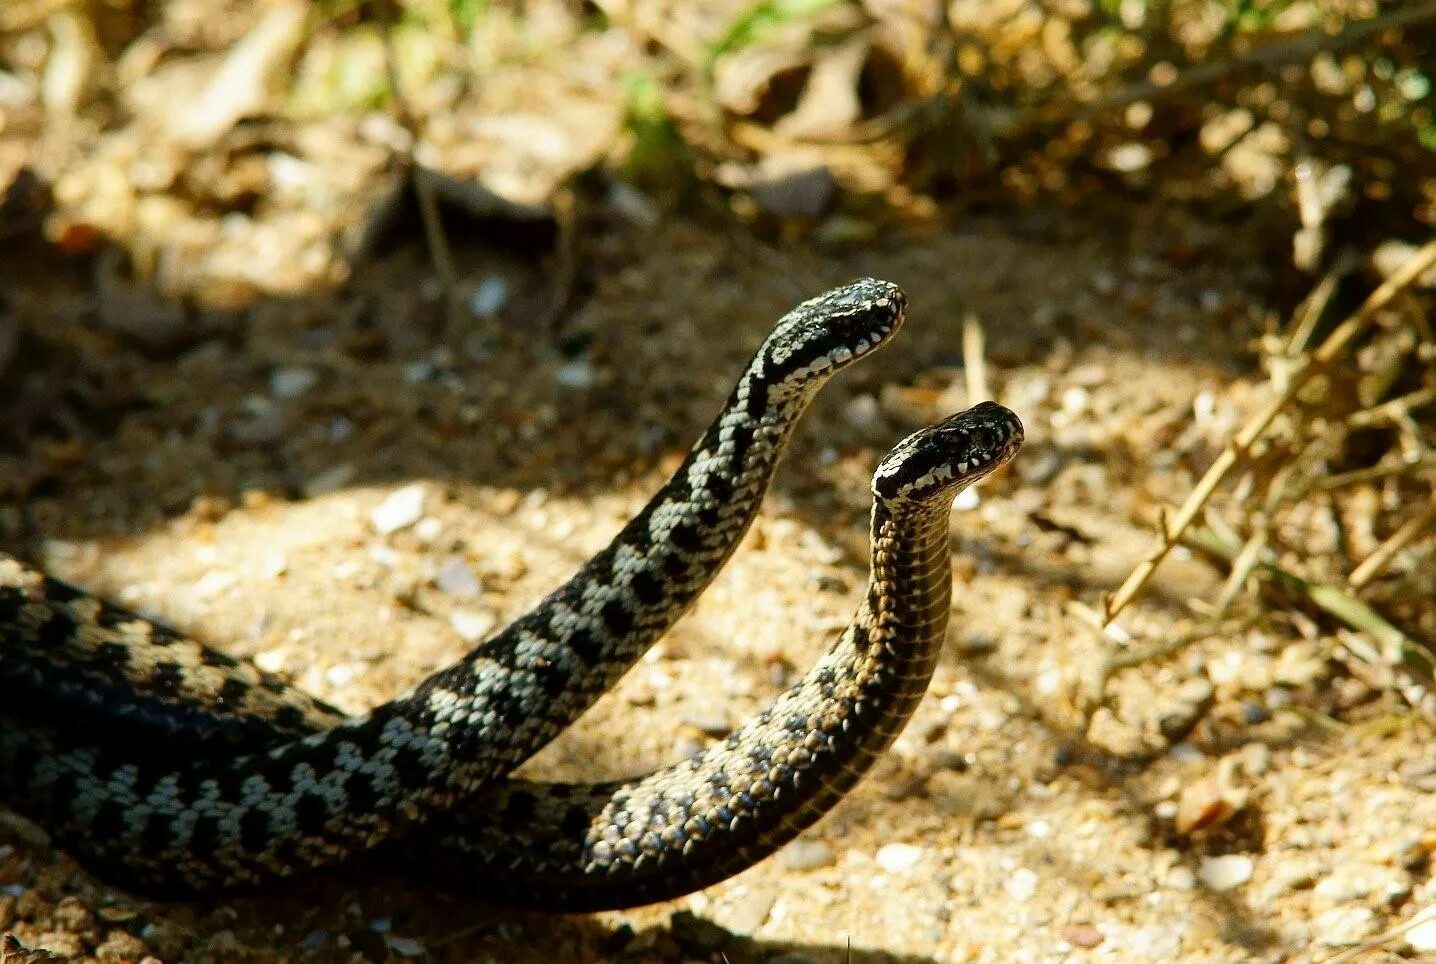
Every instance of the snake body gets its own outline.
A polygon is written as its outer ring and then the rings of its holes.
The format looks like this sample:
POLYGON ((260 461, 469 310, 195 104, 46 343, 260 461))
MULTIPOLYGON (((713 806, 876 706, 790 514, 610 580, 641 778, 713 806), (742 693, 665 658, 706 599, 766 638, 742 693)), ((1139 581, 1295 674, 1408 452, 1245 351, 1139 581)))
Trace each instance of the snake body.
POLYGON ((618 908, 676 897, 724 879, 762 860, 822 816, 856 783, 902 730, 926 690, 946 635, 953 588, 949 515, 956 493, 1009 462, 1023 442, 1023 427, 1014 413, 989 401, 908 436, 880 463, 874 475, 870 578, 865 597, 848 628, 815 667, 767 708, 710 750, 641 778, 606 785, 528 784, 512 781, 481 797, 461 814, 457 832, 410 864, 460 890, 553 910, 580 911, 618 908))
POLYGON ((906 301, 896 285, 865 279, 806 302, 785 315, 743 374, 723 410, 666 485, 602 552, 537 607, 456 663, 428 677, 410 694, 314 733, 312 721, 333 711, 128 611, 100 602, 6 557, 0 563, 0 681, 21 710, 18 723, 0 728, 0 783, 6 803, 36 819, 88 866, 137 890, 181 895, 257 885, 346 859, 443 819, 538 750, 593 703, 697 597, 729 557, 751 521, 795 422, 830 375, 885 343, 901 323, 906 301), (115 709, 174 732, 206 730, 242 752, 185 752, 180 760, 108 739, 105 715, 115 709), (290 738, 256 748, 268 733, 290 738))
MULTIPOLYGON (((552 911, 611 909, 671 898, 716 882, 761 860, 829 810, 897 736, 925 691, 946 631, 951 593, 949 510, 955 494, 1010 461, 1022 443, 1022 426, 1014 414, 990 402, 911 435, 880 464, 873 480, 872 558, 869 588, 852 623, 816 667, 756 717, 706 752, 638 779, 601 784, 556 784, 512 780, 483 792, 433 833, 403 846, 407 868, 462 892, 552 911)), ((47 757, 76 751, 31 732, 24 737, 47 757)))

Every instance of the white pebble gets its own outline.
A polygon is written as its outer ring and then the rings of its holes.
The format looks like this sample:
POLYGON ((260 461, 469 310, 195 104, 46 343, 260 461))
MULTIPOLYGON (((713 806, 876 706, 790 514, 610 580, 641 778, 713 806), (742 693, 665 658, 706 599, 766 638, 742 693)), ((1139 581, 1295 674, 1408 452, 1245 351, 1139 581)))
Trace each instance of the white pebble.
POLYGON ((596 381, 596 375, 592 366, 586 360, 576 360, 561 367, 555 375, 555 379, 560 386, 571 389, 582 390, 592 388, 596 381))
POLYGON ((472 569, 461 556, 452 556, 441 566, 435 576, 435 585, 440 591, 453 596, 464 598, 474 598, 480 595, 482 587, 478 578, 472 569))
POLYGON ((472 643, 482 640, 493 628, 496 622, 495 618, 487 612, 468 610, 455 610, 450 616, 450 624, 457 634, 466 642, 472 643))
POLYGON ((844 418, 854 427, 860 429, 876 429, 880 423, 880 409, 877 401, 872 395, 863 394, 853 397, 844 407, 844 418))
POLYGON ((1018 901, 1025 901, 1031 898, 1035 893, 1038 881, 1036 873, 1026 868, 1018 868, 1006 882, 1004 888, 1009 897, 1018 901))
POLYGON ((492 318, 502 310, 508 299, 507 283, 503 277, 495 275, 485 278, 470 297, 469 306, 473 316, 481 318, 492 318))
POLYGON ((1203 884, 1215 891, 1221 892, 1237 888, 1249 881, 1253 873, 1254 865, 1250 857, 1238 854, 1204 858, 1199 867, 1198 876, 1203 884))
POLYGON ((425 543, 431 543, 443 532, 443 522, 434 516, 426 516, 417 523, 414 531, 416 537, 425 543))
POLYGON ((1090 394, 1087 389, 1079 386, 1074 386, 1066 389, 1061 395, 1061 407, 1064 412, 1070 415, 1080 414, 1087 406, 1090 399, 1090 394))
POLYGON ((284 554, 277 552, 272 552, 262 561, 259 569, 260 574, 268 578, 277 578, 288 571, 288 561, 284 554))
POLYGON ((1189 891, 1195 888, 1197 880, 1195 875, 1190 868, 1183 866, 1177 866, 1172 869, 1167 878, 1167 885, 1176 890, 1189 891))
POLYGON ((892 872, 898 872, 910 869, 920 861, 924 854, 924 849, 913 845, 901 843, 890 843, 880 848, 876 855, 876 861, 885 870, 892 872))
POLYGON ((794 841, 782 850, 779 859, 786 870, 804 871, 833 866, 836 862, 836 854, 830 845, 820 840, 806 840, 800 839, 794 841))
POLYGON ((1432 918, 1416 925, 1406 932, 1405 940, 1412 950, 1423 953, 1436 951, 1436 918, 1432 918))
POLYGON ((213 598, 226 590, 235 583, 235 579, 230 573, 219 571, 213 571, 206 574, 195 583, 193 590, 195 596, 201 599, 213 598))
POLYGON ((400 937, 390 935, 385 938, 389 949, 399 956, 409 958, 423 956, 426 952, 426 948, 423 942, 414 938, 400 937))
POLYGON ((980 496, 975 488, 967 488, 958 494, 954 502, 954 509, 957 511, 969 511, 977 508, 980 504, 980 496))
POLYGON ((361 668, 353 663, 342 663, 329 667, 325 672, 325 678, 329 685, 336 687, 344 687, 354 680, 359 674, 361 668))
POLYGON ((299 397, 309 391, 319 381, 319 374, 313 369, 295 366, 278 368, 271 373, 269 381, 270 394, 277 399, 291 399, 299 397))
POLYGON ((374 528, 379 534, 388 534, 398 531, 416 523, 422 517, 425 495, 424 485, 415 483, 396 490, 384 499, 371 513, 371 521, 374 528))
POLYGON ((1040 839, 1047 838, 1051 833, 1051 826, 1049 822, 1043 819, 1034 819, 1026 824, 1025 830, 1028 835, 1036 839, 1040 839))
POLYGON ((283 671, 287 663, 287 652, 280 649, 272 649, 256 653, 253 658, 254 664, 263 671, 271 673, 279 673, 283 671))

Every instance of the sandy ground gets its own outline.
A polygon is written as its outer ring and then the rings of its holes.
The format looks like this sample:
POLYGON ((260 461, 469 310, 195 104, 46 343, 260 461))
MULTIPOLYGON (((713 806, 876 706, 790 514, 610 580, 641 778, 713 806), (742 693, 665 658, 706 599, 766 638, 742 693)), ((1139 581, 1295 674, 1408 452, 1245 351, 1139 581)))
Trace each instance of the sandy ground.
MULTIPOLYGON (((831 384, 805 422, 751 536, 701 603, 600 706, 525 769, 533 775, 588 779, 640 771, 691 753, 760 707, 812 661, 853 612, 866 576, 867 477, 879 456, 908 431, 968 403, 961 366, 961 319, 981 321, 993 393, 1025 418, 1029 441, 1017 465, 954 513, 956 591, 950 644, 928 697, 888 758, 826 820, 771 860, 699 895, 639 911, 567 918, 517 914, 435 893, 409 880, 347 872, 259 897, 189 906, 138 902, 92 879, 17 816, 0 821, 0 930, 77 959, 195 961, 738 961, 1323 960, 1433 902, 1426 852, 1436 841, 1428 733, 1390 697, 1333 674, 1322 629, 1309 620, 1273 621, 1116 676, 1090 729, 1072 701, 1103 653, 1079 610, 1116 586, 1147 546, 1156 504, 1180 498, 1256 400, 1247 344, 1269 313, 1261 263, 1225 236, 1150 210, 1104 230, 1060 215, 967 221, 954 232, 821 257, 683 223, 605 238, 595 287, 577 292, 558 339, 517 325, 481 339, 445 331, 416 245, 363 270, 344 290, 258 303, 174 351, 113 350, 92 394, 65 402, 83 415, 79 441, 18 446, 5 462, 13 491, 0 506, 0 542, 64 576, 173 623, 356 712, 403 690, 527 608, 607 540, 674 468, 774 319, 795 301, 859 274, 890 278, 907 288, 913 309, 896 343, 831 384), (1178 832, 1183 789, 1204 786, 1235 814, 1206 831, 1178 832), (375 532, 373 511, 406 486, 421 487, 417 519, 390 535, 375 532)), ((1211 598, 1222 572, 1184 555, 1165 567, 1124 624, 1145 641, 1171 637, 1186 623, 1188 598, 1211 598)), ((30 372, 10 415, 44 426, 43 389, 96 355, 82 345, 30 372)), ((543 290, 535 269, 501 255, 502 240, 477 238, 462 250, 468 270, 504 276, 516 292, 543 290)), ((64 274, 0 268, 6 289, 66 307, 64 274)))

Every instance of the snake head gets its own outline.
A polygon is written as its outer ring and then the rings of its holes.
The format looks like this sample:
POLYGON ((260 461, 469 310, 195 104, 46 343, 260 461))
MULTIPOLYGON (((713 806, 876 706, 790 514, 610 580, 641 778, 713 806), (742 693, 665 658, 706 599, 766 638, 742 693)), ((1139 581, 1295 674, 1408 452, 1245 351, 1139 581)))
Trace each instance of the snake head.
POLYGON ((783 393, 817 387, 833 373, 885 344, 901 325, 907 302, 906 296, 896 284, 874 279, 863 279, 839 287, 802 303, 783 316, 759 354, 762 364, 760 376, 771 392, 776 389, 783 393))
POLYGON ((872 484, 874 497, 885 502, 930 500, 940 495, 955 496, 957 492, 1003 466, 1015 456, 1025 438, 1022 423, 1014 413, 990 400, 948 417, 911 435, 898 444, 876 469, 872 484))

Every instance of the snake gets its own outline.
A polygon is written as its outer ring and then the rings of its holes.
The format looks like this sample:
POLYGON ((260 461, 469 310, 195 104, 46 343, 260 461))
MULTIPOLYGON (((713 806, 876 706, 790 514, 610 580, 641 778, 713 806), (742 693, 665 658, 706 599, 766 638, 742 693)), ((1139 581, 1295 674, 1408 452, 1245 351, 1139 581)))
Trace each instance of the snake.
POLYGON ((832 375, 887 343, 903 322, 907 298, 894 283, 865 278, 806 301, 783 316, 744 370, 721 411, 671 477, 614 539, 536 607, 401 697, 314 731, 308 720, 334 714, 331 708, 172 630, 77 589, 11 557, 0 558, 0 678, 14 724, 0 728, 0 789, 7 804, 35 820, 90 870, 142 893, 184 896, 261 886, 353 858, 441 822, 538 751, 605 693, 692 604, 730 557, 754 518, 778 460, 801 414, 832 375), (216 751, 169 752, 165 744, 106 739, 113 718, 128 714, 158 730, 214 729, 216 751), (278 743, 248 744, 260 730, 285 736, 278 743))
MULTIPOLYGON (((950 510, 957 493, 1011 461, 1023 442, 1023 427, 1015 413, 989 401, 912 434, 879 463, 872 480, 871 564, 868 588, 852 622, 810 672, 724 740, 687 760, 631 780, 586 784, 508 780, 482 792, 429 839, 401 845, 402 866, 449 890, 546 911, 579 912, 624 908, 678 897, 725 879, 759 862, 822 817, 856 784, 902 730, 926 690, 946 634, 952 596, 950 510)), ((46 753, 73 752, 50 743, 46 753)))

